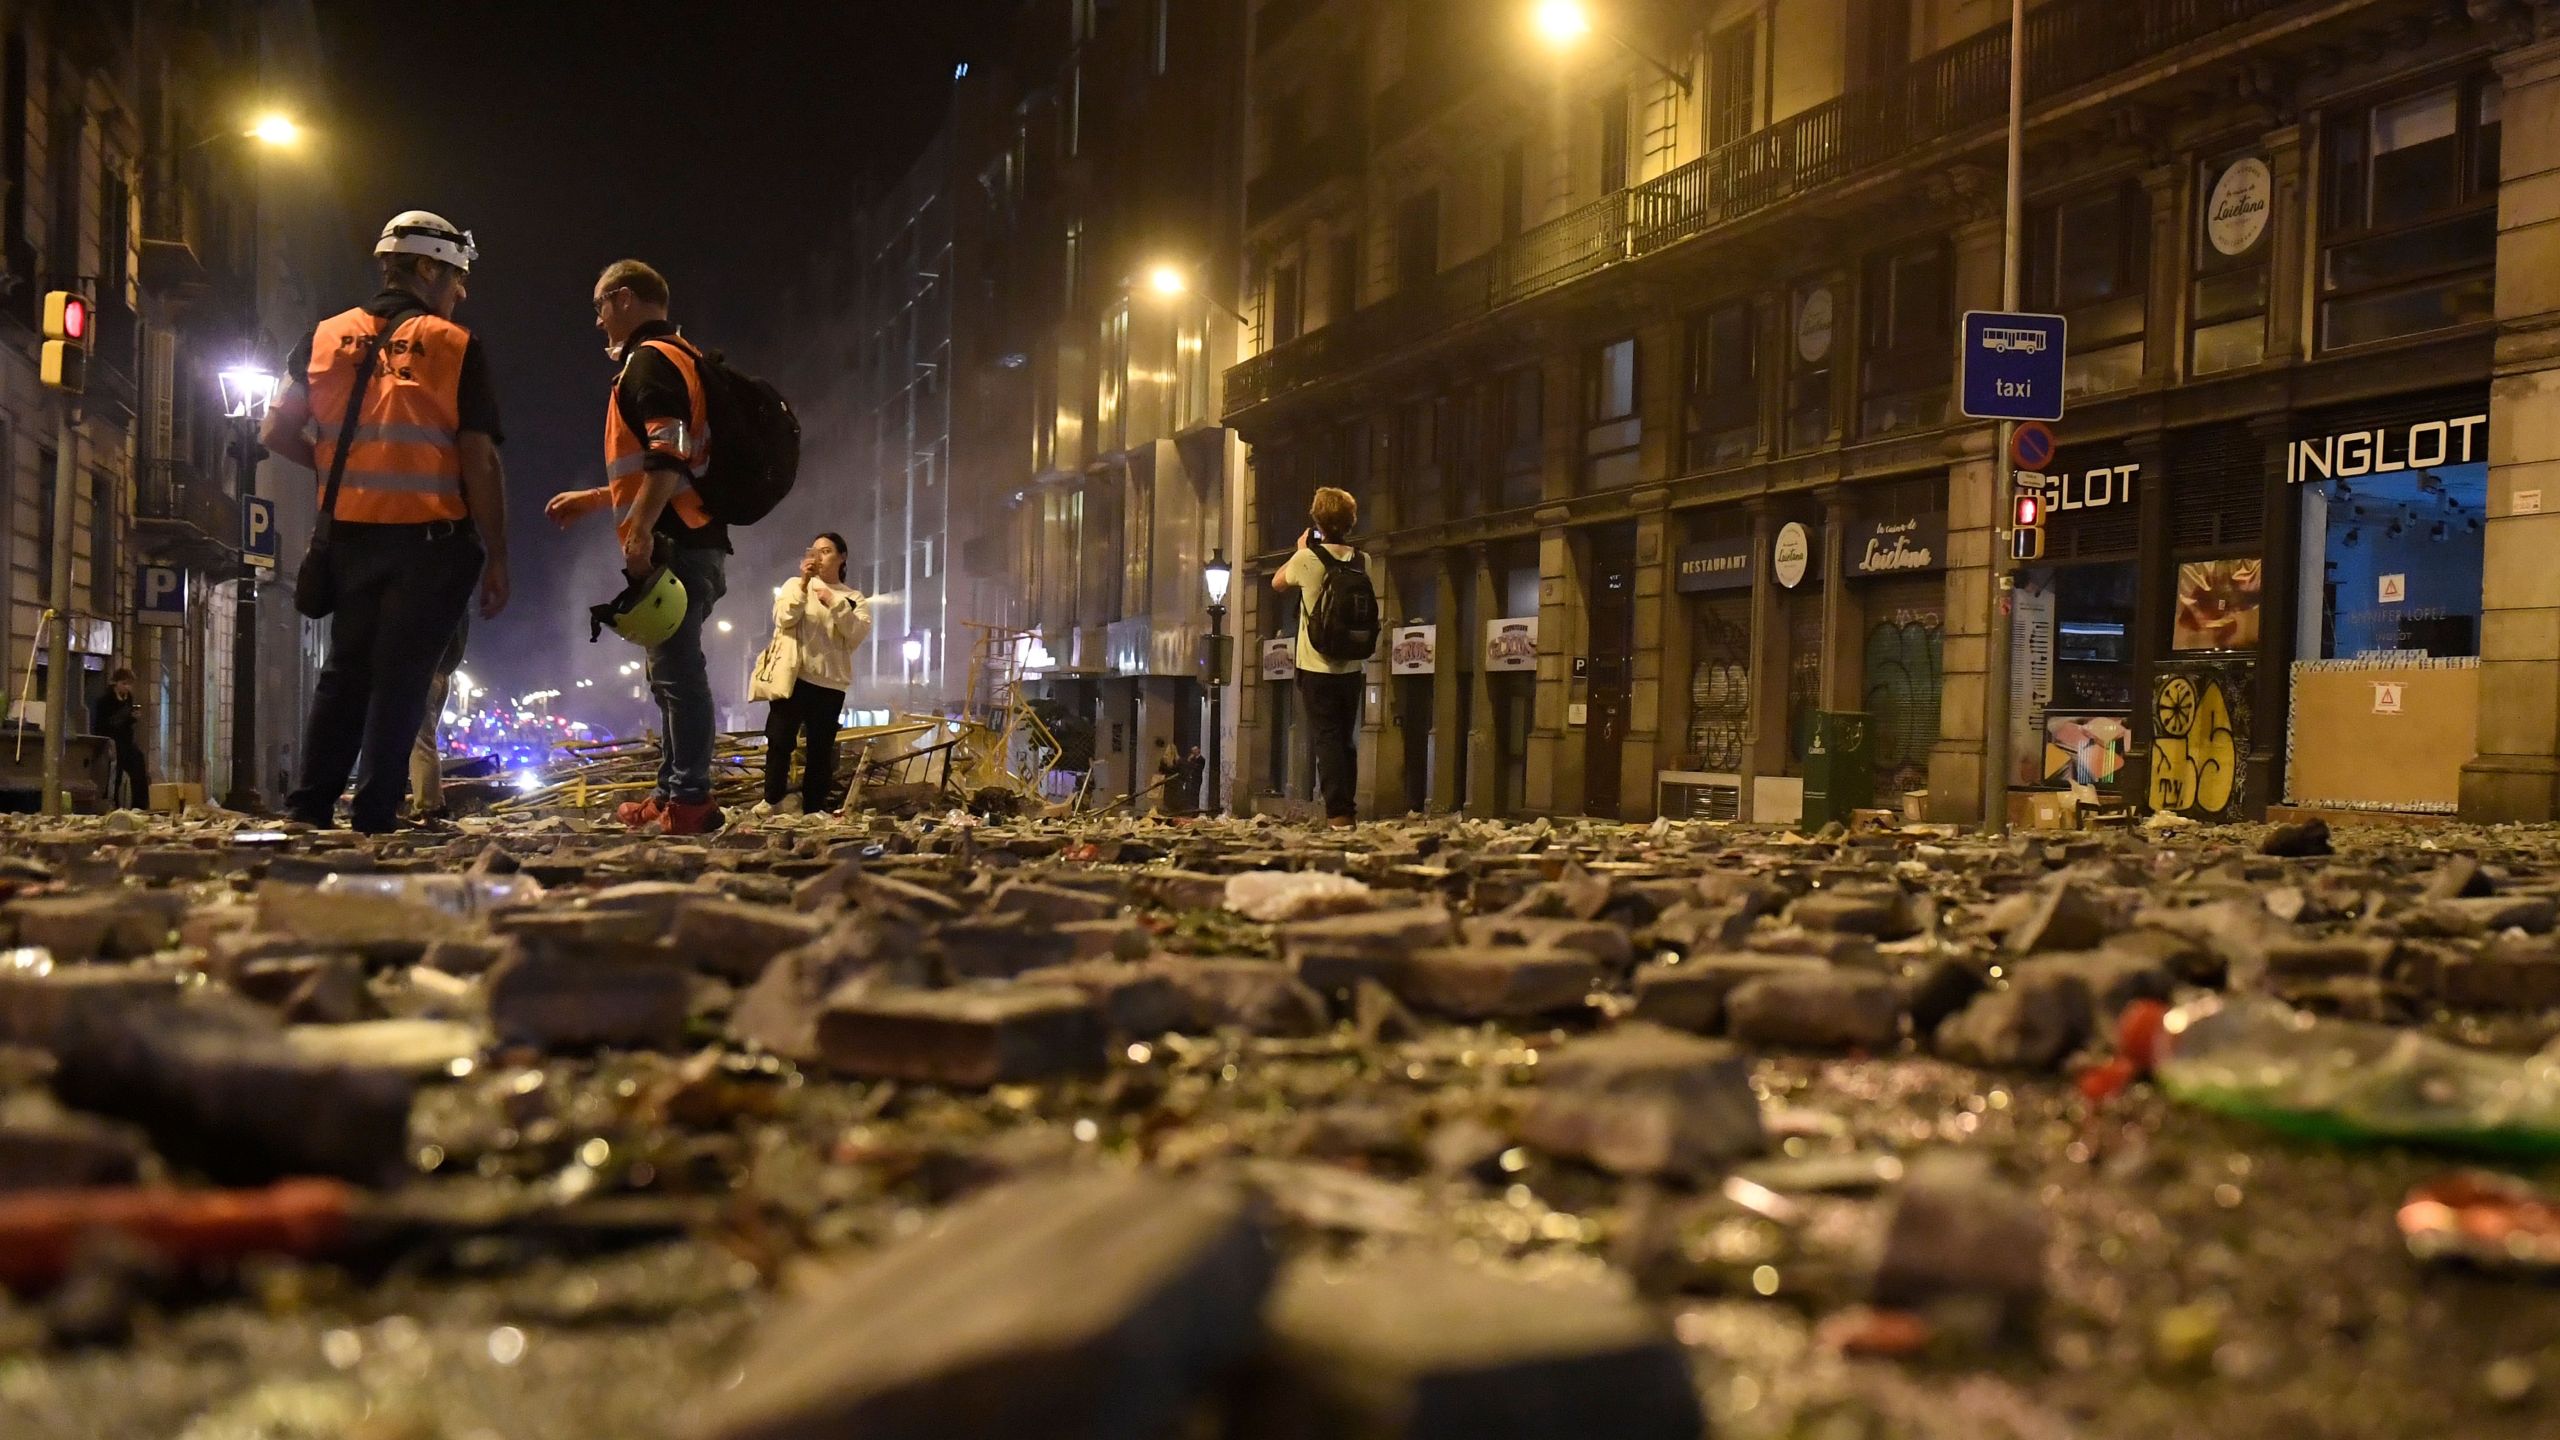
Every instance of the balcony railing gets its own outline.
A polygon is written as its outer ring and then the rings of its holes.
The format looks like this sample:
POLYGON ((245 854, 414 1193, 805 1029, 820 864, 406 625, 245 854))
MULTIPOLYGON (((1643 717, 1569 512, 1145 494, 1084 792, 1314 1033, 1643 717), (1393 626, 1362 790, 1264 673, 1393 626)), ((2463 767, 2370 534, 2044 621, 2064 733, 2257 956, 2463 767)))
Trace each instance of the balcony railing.
POLYGON ((211 474, 184 460, 154 460, 143 466, 136 485, 135 520, 151 529, 173 530, 189 538, 225 547, 233 545, 240 533, 237 502, 219 476, 211 474))
MULTIPOLYGON (((1441 277, 1240 363, 1227 373, 1229 413, 1249 408, 1493 310, 1572 283, 1613 265, 1650 254, 1821 188, 1873 171, 1928 145, 1998 122, 2005 113, 2010 36, 2004 25, 1913 63, 1900 82, 1844 95, 1727 144, 1676 170, 1591 203, 1517 237, 1441 277)), ((2286 9, 2301 0, 2051 0, 2028 16, 2026 68, 2030 99, 2056 96, 2254 17, 2286 9)))

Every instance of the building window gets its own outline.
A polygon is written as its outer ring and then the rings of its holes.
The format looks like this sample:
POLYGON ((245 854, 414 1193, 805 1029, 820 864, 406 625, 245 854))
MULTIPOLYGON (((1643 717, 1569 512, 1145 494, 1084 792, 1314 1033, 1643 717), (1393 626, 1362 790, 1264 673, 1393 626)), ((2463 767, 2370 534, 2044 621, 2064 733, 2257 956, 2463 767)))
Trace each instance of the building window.
POLYGON ((1630 143, 1630 99, 1628 90, 1622 85, 1606 93, 1599 101, 1599 188, 1603 195, 1625 189, 1629 183, 1630 143))
POLYGON ((2196 179, 2201 201, 2195 234, 2189 306, 2188 368, 2191 376, 2200 377, 2259 364, 2265 357, 2270 276, 2273 188, 2271 169, 2262 156, 2246 152, 2221 156, 2205 164, 2196 179))
POLYGON ((1398 208, 1395 231, 1397 280, 1399 288, 1411 289, 1432 278, 1438 271, 1440 217, 1440 195, 1436 188, 1408 197, 1398 208))
POLYGON ((2067 316, 2070 341, 2065 373, 2066 395, 2075 396, 2109 392, 2138 384, 2144 366, 2149 223, 2148 199, 2139 185, 2129 180, 2036 209, 2030 216, 2025 281, 2029 306, 2067 316))
POLYGON ((1586 488, 1594 491, 1631 485, 1639 476, 1642 424, 1638 409, 1638 355, 1636 339, 1629 337, 1600 345, 1588 354, 1585 367, 1585 418, 1584 451, 1586 488))
POLYGON ((1835 385, 1833 361, 1837 351, 1835 290, 1827 280, 1798 284, 1791 298, 1789 356, 1785 398, 1786 448, 1799 451, 1827 444, 1831 433, 1835 385))
POLYGON ((1945 420, 1954 353, 1951 259, 1946 244, 1937 240, 1871 258, 1866 269, 1862 311, 1864 347, 1860 365, 1861 432, 1871 436, 1937 425, 1945 420))
POLYGON ((2320 342, 2325 349, 2342 348, 2492 319, 2502 93, 2494 80, 2481 79, 2442 87, 2334 118, 2328 129, 2326 211, 2320 270, 2320 342))
POLYGON ((1361 287, 1359 274, 1360 246, 1356 231, 1347 229, 1332 240, 1330 258, 1328 323, 1348 318, 1358 308, 1361 287))
POLYGON ((1738 300, 1692 317, 1687 326, 1683 464, 1691 472, 1735 464, 1749 457, 1759 444, 1760 394, 1757 369, 1757 340, 1753 306, 1748 300, 1738 300))
POLYGON ((1210 380, 1207 358, 1205 330, 1185 323, 1177 326, 1175 341, 1175 391, 1173 399, 1173 428, 1179 433, 1205 425, 1208 421, 1210 380))
POLYGON ((1295 340, 1301 333, 1303 314, 1303 297, 1300 267, 1295 260, 1274 266, 1271 283, 1271 323, 1272 342, 1275 346, 1295 340))
POLYGON ((1535 504, 1541 497, 1543 486, 1543 372, 1535 365, 1509 371, 1498 380, 1499 454, 1495 457, 1493 491, 1488 509, 1510 509, 1535 504))
POLYGON ((1728 28, 1712 40, 1709 61, 1710 76, 1708 102, 1709 145, 1720 148, 1749 134, 1755 129, 1758 37, 1756 22, 1745 22, 1728 28))

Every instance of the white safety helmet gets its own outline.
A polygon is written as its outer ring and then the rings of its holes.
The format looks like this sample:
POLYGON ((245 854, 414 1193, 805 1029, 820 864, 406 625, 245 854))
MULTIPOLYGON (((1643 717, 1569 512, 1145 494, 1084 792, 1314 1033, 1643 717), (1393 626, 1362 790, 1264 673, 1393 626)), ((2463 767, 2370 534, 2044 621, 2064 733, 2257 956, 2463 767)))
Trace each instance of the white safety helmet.
POLYGON ((398 253, 419 254, 468 272, 478 255, 472 235, 431 212, 412 210, 396 215, 384 226, 373 253, 378 257, 398 253))

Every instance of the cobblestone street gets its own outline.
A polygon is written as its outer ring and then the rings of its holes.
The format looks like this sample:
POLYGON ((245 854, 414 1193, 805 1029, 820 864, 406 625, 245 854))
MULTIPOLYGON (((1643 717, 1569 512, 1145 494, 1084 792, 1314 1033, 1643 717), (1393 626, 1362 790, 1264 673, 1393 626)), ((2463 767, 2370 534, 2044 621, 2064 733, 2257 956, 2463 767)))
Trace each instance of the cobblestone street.
POLYGON ((1981 839, 1928 830, 1806 836, 1714 825, 1373 823, 1342 839, 1260 822, 995 822, 957 815, 851 825, 792 819, 677 843, 542 821, 376 840, 112 818, 9 828, 0 1029, 0 1393, 13 1436, 420 1437, 923 1435, 2529 1436, 2550 1434, 2560 1363, 2560 1221, 2547 1203, 2469 1173, 2482 1162, 2529 1188, 2560 1141, 2555 901, 2560 836, 2537 830, 2180 828, 1981 839))

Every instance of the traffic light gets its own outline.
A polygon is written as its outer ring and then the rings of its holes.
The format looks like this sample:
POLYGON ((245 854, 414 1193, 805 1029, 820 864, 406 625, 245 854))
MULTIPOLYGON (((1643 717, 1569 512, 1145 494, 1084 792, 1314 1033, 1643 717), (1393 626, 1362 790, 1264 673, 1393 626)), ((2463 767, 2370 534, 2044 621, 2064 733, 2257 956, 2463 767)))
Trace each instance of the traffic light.
POLYGON ((84 390, 90 338, 91 307, 84 295, 70 291, 48 291, 44 300, 41 376, 44 385, 76 395, 84 390))
POLYGON ((2019 561, 2041 560, 2045 551, 2045 501, 2041 491, 2022 489, 2015 494, 2012 535, 2012 558, 2019 561))

